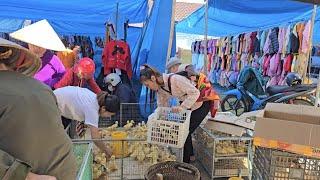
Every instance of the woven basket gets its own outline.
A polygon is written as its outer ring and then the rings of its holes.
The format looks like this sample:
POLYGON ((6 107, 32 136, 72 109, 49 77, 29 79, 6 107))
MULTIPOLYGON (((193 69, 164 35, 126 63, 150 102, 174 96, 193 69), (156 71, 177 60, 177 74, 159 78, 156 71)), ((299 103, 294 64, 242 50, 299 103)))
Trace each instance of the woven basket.
POLYGON ((159 180, 159 176, 157 175, 161 174, 163 178, 163 180, 200 180, 200 173, 198 169, 192 165, 186 163, 182 163, 171 161, 173 162, 169 162, 159 163, 149 167, 145 174, 145 179, 148 180, 159 180))

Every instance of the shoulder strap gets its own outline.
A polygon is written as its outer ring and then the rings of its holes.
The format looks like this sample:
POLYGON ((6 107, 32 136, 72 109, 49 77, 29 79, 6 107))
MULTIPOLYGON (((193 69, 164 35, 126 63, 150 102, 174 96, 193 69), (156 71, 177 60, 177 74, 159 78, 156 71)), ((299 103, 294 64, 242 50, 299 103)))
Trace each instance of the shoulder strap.
POLYGON ((170 74, 168 78, 168 86, 169 90, 168 90, 163 87, 161 87, 161 89, 167 92, 172 95, 171 88, 171 77, 175 74, 170 74))
POLYGON ((172 94, 171 87, 171 77, 175 74, 171 74, 170 76, 169 74, 168 81, 168 86, 170 94, 172 94))

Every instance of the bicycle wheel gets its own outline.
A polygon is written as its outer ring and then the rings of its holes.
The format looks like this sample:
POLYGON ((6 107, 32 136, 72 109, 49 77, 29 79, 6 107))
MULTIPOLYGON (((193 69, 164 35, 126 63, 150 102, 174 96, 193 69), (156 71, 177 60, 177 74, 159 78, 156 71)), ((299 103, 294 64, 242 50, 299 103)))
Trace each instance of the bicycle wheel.
POLYGON ((222 112, 230 112, 236 115, 236 116, 240 116, 242 114, 247 111, 247 107, 245 101, 242 99, 237 99, 237 96, 233 95, 227 95, 221 102, 221 108, 222 112))

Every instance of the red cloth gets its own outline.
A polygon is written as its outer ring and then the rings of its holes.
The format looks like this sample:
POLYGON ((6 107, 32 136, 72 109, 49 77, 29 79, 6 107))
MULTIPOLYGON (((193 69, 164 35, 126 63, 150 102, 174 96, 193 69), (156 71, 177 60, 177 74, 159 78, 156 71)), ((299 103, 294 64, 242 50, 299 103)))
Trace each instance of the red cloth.
POLYGON ((289 54, 286 58, 285 60, 284 69, 285 72, 291 72, 291 67, 293 59, 293 55, 291 54, 289 54))
POLYGON ((110 40, 105 46, 104 51, 103 49, 102 61, 104 68, 104 75, 110 74, 113 71, 111 70, 117 68, 126 71, 129 78, 133 77, 132 76, 132 71, 131 58, 129 45, 125 42, 124 41, 120 41, 110 40))
POLYGON ((256 40, 257 32, 252 32, 250 36, 251 41, 250 44, 249 52, 252 53, 254 52, 254 44, 256 40))
POLYGON ((67 70, 67 71, 59 82, 54 85, 55 90, 56 89, 68 86, 74 86, 85 87, 86 83, 88 85, 95 94, 97 94, 101 92, 101 90, 95 81, 93 77, 91 79, 87 80, 83 79, 81 80, 74 72, 74 68, 70 69, 67 70))

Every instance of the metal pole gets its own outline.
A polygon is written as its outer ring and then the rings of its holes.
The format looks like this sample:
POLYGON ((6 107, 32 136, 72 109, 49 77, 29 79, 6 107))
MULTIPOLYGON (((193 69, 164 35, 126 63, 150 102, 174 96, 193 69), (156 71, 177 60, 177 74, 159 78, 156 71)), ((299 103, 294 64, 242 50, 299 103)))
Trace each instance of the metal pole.
POLYGON ((166 60, 166 65, 168 62, 168 61, 170 58, 172 48, 173 38, 174 33, 175 21, 175 14, 176 0, 171 0, 173 1, 172 4, 171 22, 170 29, 170 33, 168 45, 166 60))
MULTIPOLYGON (((308 78, 309 83, 310 81, 311 75, 310 77, 311 69, 311 61, 312 47, 313 34, 315 19, 317 9, 317 5, 315 5, 317 4, 313 5, 313 10, 311 20, 309 41, 308 54, 307 53, 308 62, 307 66, 308 68, 308 72, 309 70, 308 75, 309 75, 308 78)), ((303 73, 303 78, 305 78, 307 73, 305 69, 304 75, 303 73)))
POLYGON ((117 3, 116 10, 116 19, 115 32, 115 38, 117 41, 117 36, 118 24, 118 20, 119 16, 118 18, 119 8, 119 3, 117 3))
POLYGON ((208 27, 208 4, 209 0, 206 0, 205 9, 205 26, 204 39, 205 43, 204 54, 204 74, 208 75, 206 74, 208 74, 207 70, 208 72, 208 66, 207 68, 208 64, 207 49, 208 48, 207 43, 208 45, 207 41, 208 27))

